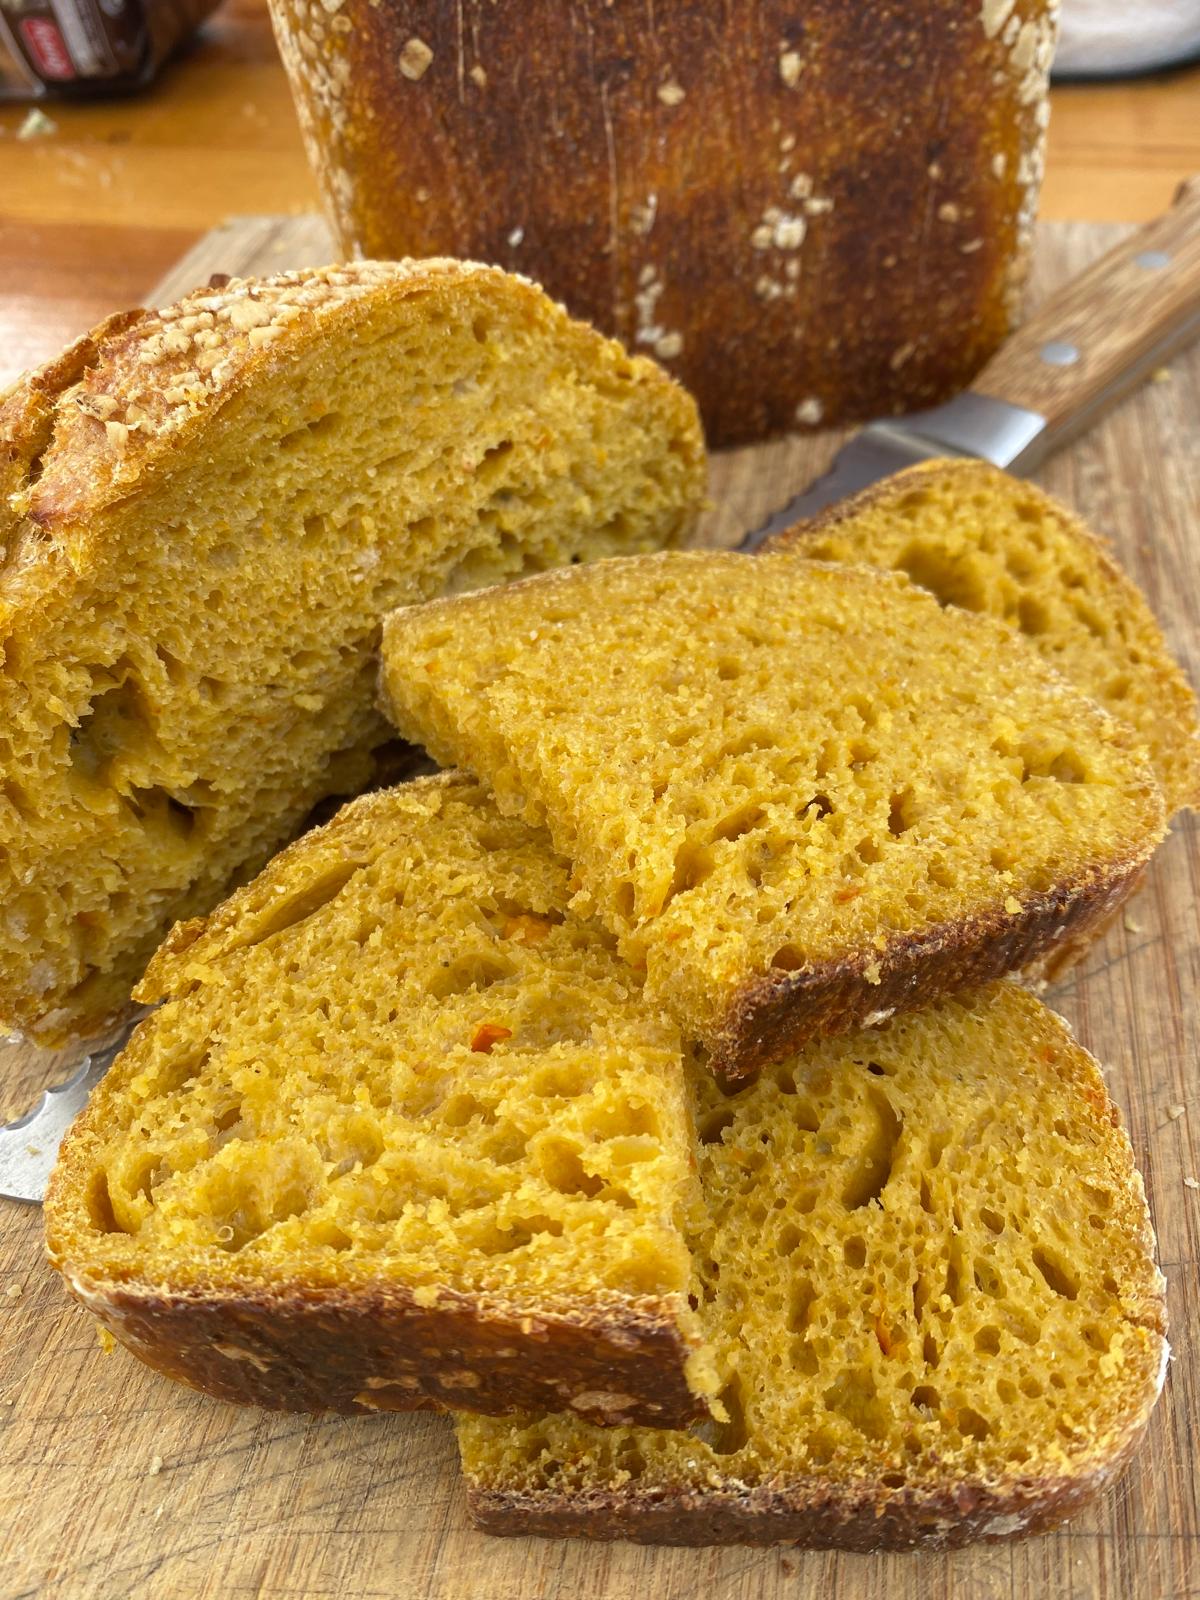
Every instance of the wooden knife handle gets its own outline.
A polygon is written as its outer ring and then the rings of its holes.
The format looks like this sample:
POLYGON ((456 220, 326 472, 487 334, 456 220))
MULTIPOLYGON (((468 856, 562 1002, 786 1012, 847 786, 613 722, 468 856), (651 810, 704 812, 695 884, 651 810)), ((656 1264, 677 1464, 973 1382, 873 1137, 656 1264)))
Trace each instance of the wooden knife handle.
POLYGON ((1042 414, 1048 424, 1036 443, 1039 458, 1081 432, 1147 375, 1200 334, 1200 175, 1181 183, 1169 212, 1139 229, 1042 306, 1014 334, 971 384, 971 390, 1042 414))

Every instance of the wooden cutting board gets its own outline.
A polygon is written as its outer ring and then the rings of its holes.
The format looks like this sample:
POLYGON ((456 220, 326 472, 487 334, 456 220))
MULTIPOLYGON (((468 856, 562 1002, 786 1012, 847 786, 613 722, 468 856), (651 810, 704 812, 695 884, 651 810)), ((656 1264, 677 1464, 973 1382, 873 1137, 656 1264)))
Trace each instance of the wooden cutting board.
MULTIPOLYGON (((1168 1281, 1175 1359, 1146 1443, 1120 1486, 1056 1534, 947 1555, 866 1557, 741 1549, 688 1551, 483 1537, 468 1527, 450 1422, 430 1415, 319 1419, 258 1413, 217 1403, 155 1376, 122 1350, 103 1354, 90 1318, 70 1302, 42 1259, 38 1211, 0 1201, 0 1594, 7 1600, 44 1594, 138 1600, 224 1600, 258 1595, 286 1600, 474 1600, 642 1600, 763 1600, 819 1594, 826 1600, 1180 1600, 1200 1594, 1198 1494, 1192 1456, 1200 1422, 1200 1286, 1197 1281, 1200 1192, 1184 1182, 1200 1170, 1200 1011, 1200 842, 1195 818, 1178 823, 1137 898, 1084 965, 1050 996, 1104 1063, 1146 1179, 1168 1281)), ((1115 539, 1120 556, 1142 585, 1194 680, 1200 680, 1200 345, 1042 474, 1042 481, 1115 539)), ((823 466, 836 442, 829 436, 738 451, 714 462, 713 500, 700 542, 729 543, 823 466)), ((310 218, 237 220, 205 238, 154 293, 160 303, 218 272, 261 272, 319 262, 332 254, 322 225, 310 218)), ((1056 224, 1041 231, 1035 294, 1078 271, 1119 236, 1121 229, 1056 224)), ((0 1118, 25 1109, 37 1088, 62 1076, 62 1059, 10 1046, 0 1096, 0 1118)))

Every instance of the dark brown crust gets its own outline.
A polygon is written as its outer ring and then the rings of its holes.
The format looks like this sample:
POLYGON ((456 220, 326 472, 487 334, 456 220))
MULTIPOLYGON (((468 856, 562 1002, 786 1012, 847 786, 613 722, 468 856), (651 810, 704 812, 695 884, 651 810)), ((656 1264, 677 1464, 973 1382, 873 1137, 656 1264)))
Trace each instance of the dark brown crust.
POLYGON ((1002 1486, 947 1484, 926 1490, 891 1490, 869 1479, 856 1486, 817 1479, 786 1489, 667 1490, 568 1494, 528 1494, 490 1490, 468 1481, 468 1509, 475 1526, 488 1533, 512 1536, 571 1537, 683 1546, 791 1544, 813 1549, 839 1549, 861 1553, 957 1548, 979 1540, 993 1540, 1045 1531, 1066 1519, 1121 1474, 1142 1434, 1149 1416, 1149 1406, 1116 1453, 1089 1473, 1055 1479, 1017 1478, 1002 1486))
POLYGON ((846 0, 757 0, 736 6, 642 0, 528 0, 521 6, 454 0, 414 3, 343 0, 334 19, 321 0, 272 0, 273 18, 309 153, 335 233, 346 256, 467 255, 531 274, 573 310, 646 354, 657 354, 697 397, 714 446, 931 404, 965 385, 1014 324, 1040 177, 1045 82, 1054 33, 1048 0, 1019 0, 1014 8, 929 0, 847 5, 846 0), (804 238, 772 240, 772 213, 803 222, 804 238))
POLYGON ((711 1070, 727 1084, 742 1081, 766 1065, 794 1053, 812 1039, 869 1024, 871 1018, 1028 969, 1063 947, 1078 955, 1088 934, 1101 928, 1136 887, 1153 850, 1149 845, 1143 856, 1123 858, 1095 867, 1089 876, 1025 897, 1017 914, 999 908, 963 922, 893 938, 884 950, 757 978, 742 986, 720 1032, 709 1042, 711 1070), (864 974, 875 963, 880 980, 872 984, 864 974))
POLYGON ((436 1306, 421 1307, 406 1288, 325 1288, 284 1283, 272 1288, 150 1288, 91 1281, 62 1263, 64 1279, 70 1292, 143 1362, 163 1374, 223 1400, 288 1411, 353 1413, 449 1409, 494 1413, 570 1410, 593 1423, 683 1427, 708 1412, 689 1389, 683 1371, 689 1350, 668 1310, 651 1301, 554 1316, 504 1302, 443 1291, 436 1306))

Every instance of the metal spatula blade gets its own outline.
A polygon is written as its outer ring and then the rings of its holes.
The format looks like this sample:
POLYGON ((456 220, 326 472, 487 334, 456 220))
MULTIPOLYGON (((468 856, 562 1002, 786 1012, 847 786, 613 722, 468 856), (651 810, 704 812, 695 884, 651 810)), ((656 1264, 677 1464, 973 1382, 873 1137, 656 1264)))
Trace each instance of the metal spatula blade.
POLYGON ((65 1082, 47 1089, 29 1112, 18 1120, 0 1127, 0 1197, 28 1203, 41 1203, 61 1142, 72 1122, 85 1105, 89 1094, 126 1042, 127 1034, 122 1034, 117 1040, 89 1054, 65 1082))

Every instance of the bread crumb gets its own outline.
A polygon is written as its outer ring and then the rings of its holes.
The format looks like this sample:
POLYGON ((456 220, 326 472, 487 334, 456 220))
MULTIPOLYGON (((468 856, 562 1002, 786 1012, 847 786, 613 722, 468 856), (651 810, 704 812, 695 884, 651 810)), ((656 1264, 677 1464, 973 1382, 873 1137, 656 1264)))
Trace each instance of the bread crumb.
POLYGON ((23 1285, 17 1282, 12 1282, 6 1288, 5 1293, 7 1298, 15 1300, 21 1296, 23 1292, 23 1285))
POLYGON ((785 86, 790 89, 796 87, 802 71, 802 61, 799 52, 793 50, 783 51, 779 58, 779 70, 781 79, 785 86))
POLYGON ((417 36, 409 38, 400 53, 398 60, 399 69, 404 77, 410 81, 419 81, 425 74, 434 58, 434 53, 427 43, 417 36))
POLYGON ((1183 1180, 1184 1186, 1190 1190, 1200 1190, 1200 1182, 1194 1176, 1186 1176, 1183 1180))
POLYGON ((938 207, 937 216, 939 220, 950 223, 957 222, 961 214, 958 206, 953 202, 944 202, 938 207))
POLYGON ((1177 1120, 1185 1114, 1186 1108, 1184 1104, 1173 1104, 1167 1108, 1167 1117, 1173 1121, 1177 1120))
POLYGON ((513 228, 507 236, 507 243, 512 248, 516 248, 523 242, 524 236, 524 228, 519 226, 513 228))
POLYGON ((161 1473, 163 1466, 163 1457, 156 1453, 151 1459, 148 1471, 148 1476, 154 1477, 161 1473))
POLYGON ((47 137, 57 132, 58 125, 38 107, 33 107, 28 112, 18 128, 16 138, 21 141, 27 141, 41 137, 47 137))
POLYGON ((110 1330, 97 1323, 95 1329, 98 1344, 105 1355, 111 1354, 116 1347, 116 1340, 110 1330))
POLYGON ((468 74, 472 82, 481 88, 487 87, 487 75, 486 70, 482 65, 477 63, 470 70, 468 74))
POLYGON ((1130 915, 1126 913, 1123 918, 1123 925, 1126 931, 1133 933, 1141 933, 1144 929, 1143 925, 1130 915))
POLYGON ((821 421, 823 414, 823 405, 820 399, 813 397, 808 397, 798 403, 794 413, 796 421, 804 425, 816 426, 821 421))
POLYGON ((669 107, 675 107, 685 99, 685 90, 676 80, 672 79, 659 87, 657 92, 659 101, 669 107))

